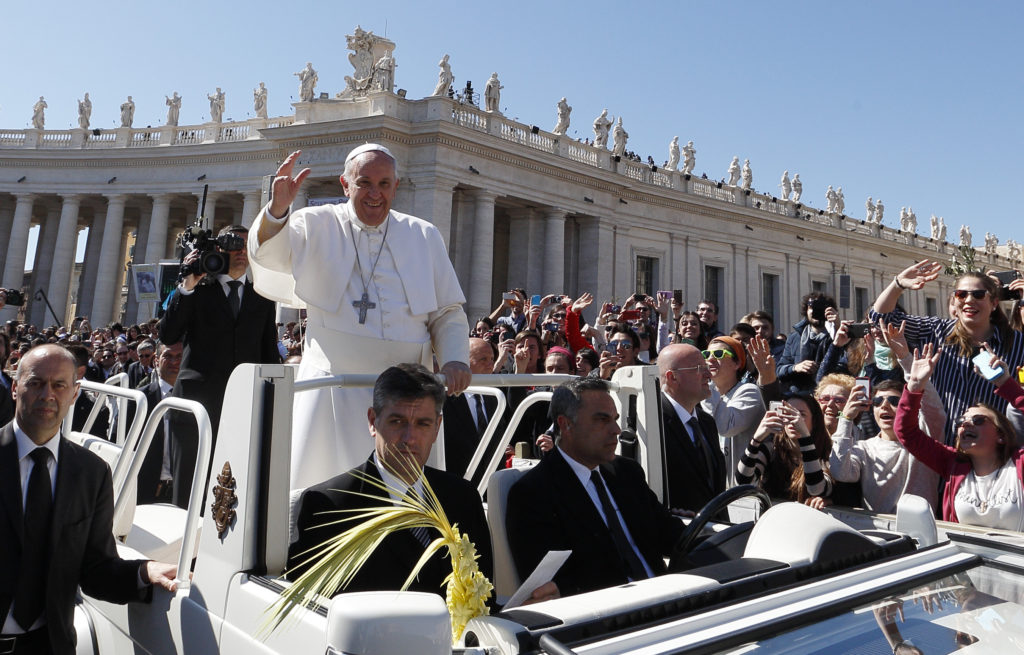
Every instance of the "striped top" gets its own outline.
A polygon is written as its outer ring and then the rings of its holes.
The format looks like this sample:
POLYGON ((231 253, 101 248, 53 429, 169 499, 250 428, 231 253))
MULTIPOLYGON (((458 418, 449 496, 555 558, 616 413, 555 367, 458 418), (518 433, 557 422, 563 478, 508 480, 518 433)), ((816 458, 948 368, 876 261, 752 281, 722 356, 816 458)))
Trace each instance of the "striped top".
MULTIPOLYGON (((789 498, 789 489, 792 471, 789 465, 781 456, 777 455, 773 439, 766 439, 759 443, 750 442, 737 465, 736 479, 738 484, 758 484, 773 497, 800 500, 796 498, 789 498)), ((798 441, 804 473, 805 490, 808 496, 830 497, 832 493, 832 480, 825 472, 826 463, 818 457, 812 436, 801 436, 798 441)), ((788 438, 782 435, 774 438, 788 438)))
MULTIPOLYGON (((906 321, 905 335, 909 344, 921 347, 930 342, 943 351, 931 379, 942 400, 948 417, 944 439, 945 444, 952 446, 955 442, 955 421, 970 407, 979 402, 985 402, 1001 413, 1005 413, 1007 402, 995 394, 992 384, 976 373, 971 358, 961 356, 958 347, 945 343, 957 322, 953 319, 942 319, 937 317, 907 315, 904 311, 897 309, 887 314, 879 314, 872 309, 869 316, 873 322, 879 319, 898 325, 902 321, 906 321)), ((987 343, 991 349, 1011 367, 1011 371, 1024 362, 1024 333, 1011 331, 1011 337, 1005 343, 998 329, 994 329, 987 343)))

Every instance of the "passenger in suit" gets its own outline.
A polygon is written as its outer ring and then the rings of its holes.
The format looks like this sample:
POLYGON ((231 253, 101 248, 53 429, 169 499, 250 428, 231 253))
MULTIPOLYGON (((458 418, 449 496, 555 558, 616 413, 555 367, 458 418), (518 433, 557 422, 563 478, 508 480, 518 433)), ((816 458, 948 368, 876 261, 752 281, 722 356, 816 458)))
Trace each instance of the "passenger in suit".
MULTIPOLYGON (((173 412, 164 415, 164 419, 156 429, 138 476, 137 485, 137 504, 148 504, 172 501, 172 488, 170 444, 165 434, 165 429, 173 412)), ((171 394, 179 372, 183 349, 180 343, 170 345, 162 344, 158 347, 155 369, 159 377, 140 389, 146 396, 149 412, 162 400, 171 394)), ((133 402, 126 413, 127 426, 134 420, 136 408, 133 402)), ((115 422, 113 434, 117 434, 117 423, 115 422)))
POLYGON ((579 378, 555 388, 550 407, 561 435, 558 445, 511 488, 508 498, 506 524, 513 557, 520 577, 526 579, 549 550, 572 550, 572 554, 553 578, 562 596, 603 588, 665 573, 664 557, 668 556, 684 525, 663 506, 648 486, 641 466, 632 460, 615 456, 619 433, 618 412, 606 381, 596 378, 579 378))
MULTIPOLYGON (((444 428, 445 468, 448 472, 460 477, 464 475, 489 419, 493 416, 498 403, 494 396, 464 392, 460 394, 446 397, 443 410, 444 428)), ((473 374, 491 374, 495 363, 495 348, 486 340, 474 337, 469 339, 469 361, 470 369, 473 374)), ((501 435, 496 430, 495 435, 501 435)))
POLYGON ((664 430, 668 497, 667 502, 670 507, 697 512, 710 500, 725 489, 725 460, 719 444, 718 431, 714 419, 700 408, 700 402, 710 396, 711 373, 704 357, 696 347, 686 344, 672 344, 659 353, 658 364, 662 393, 662 407, 664 430))
MULTIPOLYGON (((478 563, 483 574, 490 577, 492 568, 489 534, 480 497, 468 482, 452 474, 425 466, 440 427, 445 388, 421 365, 402 364, 387 369, 379 376, 373 391, 373 407, 368 410, 369 431, 373 441, 373 452, 367 461, 357 468, 305 490, 297 505, 299 538, 289 549, 289 578, 295 579, 308 568, 308 550, 351 527, 352 522, 334 523, 346 516, 334 511, 381 506, 392 501, 379 489, 360 478, 360 473, 400 490, 412 487, 422 496, 423 485, 418 468, 437 496, 449 520, 473 541, 480 556, 478 563), (366 493, 376 498, 367 498, 354 493, 366 493)), ((414 530, 403 530, 392 534, 383 541, 346 589, 350 591, 395 590, 400 588, 423 552, 426 544, 438 536, 435 531, 417 536, 414 530)), ((450 559, 443 550, 431 558, 411 586, 412 590, 444 594, 443 580, 451 571, 450 559)))
MULTIPOLYGON (((225 389, 231 372, 241 363, 279 363, 274 303, 256 293, 246 276, 248 257, 244 244, 242 249, 225 254, 231 259, 229 271, 201 285, 207 274, 187 275, 177 288, 160 325, 160 340, 164 343, 184 343, 183 360, 172 395, 202 403, 210 416, 215 444, 225 389)), ((174 503, 187 508, 197 454, 198 440, 195 421, 191 416, 176 412, 171 418, 174 491, 174 503)), ((221 235, 232 233, 244 238, 249 231, 241 226, 231 226, 220 230, 221 235)), ((185 265, 198 262, 199 252, 193 251, 184 260, 185 265)))
MULTIPOLYGON (((72 431, 81 432, 95 404, 93 396, 88 392, 82 391, 78 396, 75 402, 72 415, 72 431)), ((88 354, 88 348, 79 344, 69 344, 64 347, 71 352, 76 361, 76 371, 77 379, 87 378, 88 354)), ((109 429, 110 425, 110 412, 108 407, 104 406, 99 411, 89 431, 94 436, 104 439, 110 439, 109 429)))
POLYGON ((5 553, 0 563, 0 653, 51 653, 69 655, 75 652, 76 634, 72 624, 77 588, 98 599, 119 603, 145 599, 151 582, 173 591, 176 566, 149 561, 126 561, 118 558, 112 533, 113 506, 111 471, 99 457, 59 436, 59 429, 78 389, 74 356, 57 345, 42 345, 23 356, 13 386, 16 408, 15 419, 0 430, 0 552, 5 553))
POLYGON ((138 389, 150 382, 151 374, 154 368, 154 358, 156 355, 156 344, 152 341, 147 339, 139 342, 136 350, 138 361, 132 362, 127 366, 125 372, 127 373, 129 381, 129 388, 134 389, 138 389))

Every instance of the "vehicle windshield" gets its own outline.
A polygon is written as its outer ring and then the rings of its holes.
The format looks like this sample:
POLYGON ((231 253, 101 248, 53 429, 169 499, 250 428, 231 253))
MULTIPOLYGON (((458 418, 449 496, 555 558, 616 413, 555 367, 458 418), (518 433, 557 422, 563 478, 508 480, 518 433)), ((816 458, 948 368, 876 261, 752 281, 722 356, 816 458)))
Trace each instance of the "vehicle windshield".
POLYGON ((851 611, 762 640, 721 652, 733 654, 787 654, 791 653, 831 655, 946 654, 965 649, 970 653, 1004 653, 1024 651, 1024 576, 983 564, 954 575, 904 589, 890 597, 861 606, 851 611))

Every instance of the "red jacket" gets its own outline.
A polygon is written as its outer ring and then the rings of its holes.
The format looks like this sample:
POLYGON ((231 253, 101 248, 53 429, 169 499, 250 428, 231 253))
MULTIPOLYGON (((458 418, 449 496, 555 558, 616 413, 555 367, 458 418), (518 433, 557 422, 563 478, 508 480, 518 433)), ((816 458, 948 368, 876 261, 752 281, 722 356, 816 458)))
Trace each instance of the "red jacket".
MULTIPOLYGON (((972 462, 954 448, 928 437, 920 428, 918 422, 922 393, 909 391, 905 389, 898 406, 894 429, 899 440, 910 453, 927 466, 946 478, 942 501, 942 520, 958 522, 954 503, 957 492, 972 469, 972 462)), ((1011 378, 996 390, 996 394, 1007 400, 1017 409, 1024 411, 1024 391, 1018 382, 1011 378)), ((1024 480, 1024 447, 1018 447, 1011 455, 1019 480, 1024 480)))

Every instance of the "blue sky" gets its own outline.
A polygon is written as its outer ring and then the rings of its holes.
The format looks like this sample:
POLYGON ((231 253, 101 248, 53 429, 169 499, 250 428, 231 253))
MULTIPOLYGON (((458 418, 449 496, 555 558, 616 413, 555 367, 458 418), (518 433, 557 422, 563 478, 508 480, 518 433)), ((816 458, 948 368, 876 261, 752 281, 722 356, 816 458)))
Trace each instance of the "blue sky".
POLYGON ((696 143, 698 172, 722 178, 733 155, 750 159, 756 189, 775 191, 783 170, 801 174, 806 202, 822 208, 827 185, 843 186, 848 214, 862 219, 866 197, 885 200, 887 225, 895 225, 900 206, 912 206, 925 233, 930 213, 943 216, 954 239, 961 223, 969 224, 979 247, 986 231, 1024 242, 1016 184, 1024 175, 1019 153, 1024 145, 1020 35, 1024 26, 1024 4, 1017 2, 656 2, 631 4, 612 2, 401 2, 203 3, 184 0, 174 3, 39 2, 6 4, 0 54, 5 71, 0 91, 0 128, 25 129, 39 94, 48 100, 47 128, 68 128, 77 122, 77 100, 87 90, 93 102, 93 127, 114 127, 127 94, 137 102, 135 126, 164 123, 164 96, 176 90, 183 96, 181 124, 204 122, 210 108, 205 96, 219 86, 227 93, 225 118, 244 119, 252 113, 252 89, 262 80, 268 85, 270 115, 290 115, 298 86, 294 73, 310 60, 320 75, 317 91, 338 92, 350 70, 344 36, 358 25, 396 42, 396 83, 416 99, 433 91, 440 56, 448 52, 458 89, 469 79, 479 90, 493 71, 504 84, 501 106, 506 115, 550 130, 555 122, 555 104, 564 94, 573 108, 570 136, 593 137, 590 125, 603 108, 624 119, 630 149, 663 163, 672 136, 696 143))

